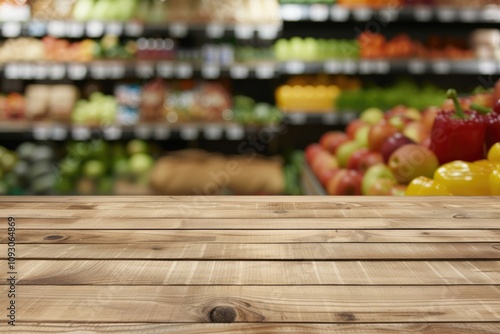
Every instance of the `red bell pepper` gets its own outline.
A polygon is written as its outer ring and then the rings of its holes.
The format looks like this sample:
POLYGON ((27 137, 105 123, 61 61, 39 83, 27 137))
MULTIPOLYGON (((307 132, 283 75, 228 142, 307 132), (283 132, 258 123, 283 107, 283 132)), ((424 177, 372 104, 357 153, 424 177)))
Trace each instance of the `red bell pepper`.
POLYGON ((431 141, 430 148, 437 156, 441 165, 454 160, 459 160, 471 162, 485 158, 485 147, 484 145, 487 121, 486 117, 475 110, 463 110, 458 100, 457 94, 455 90, 451 89, 447 92, 447 97, 453 99, 455 110, 441 110, 436 116, 431 133, 431 141))

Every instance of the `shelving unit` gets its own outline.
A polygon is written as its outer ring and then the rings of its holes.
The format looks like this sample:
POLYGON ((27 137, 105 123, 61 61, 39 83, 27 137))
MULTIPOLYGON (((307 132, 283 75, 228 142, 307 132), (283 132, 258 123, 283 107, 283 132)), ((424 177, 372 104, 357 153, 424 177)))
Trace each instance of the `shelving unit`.
MULTIPOLYGON (((159 24, 94 20, 83 22, 64 19, 17 22, 0 22, 0 42, 16 38, 39 39, 48 36, 67 40, 72 43, 88 39, 102 42, 103 37, 110 34, 118 37, 121 47, 129 41, 170 39, 176 46, 171 50, 182 51, 168 58, 140 56, 132 53, 120 58, 97 53, 86 61, 60 61, 48 60, 0 62, 0 90, 22 93, 27 85, 39 83, 44 85, 73 84, 82 91, 90 85, 106 94, 113 94, 116 83, 143 85, 156 77, 168 82, 223 82, 229 94, 250 96, 258 102, 274 103, 275 90, 296 76, 331 78, 338 75, 356 78, 382 86, 390 85, 398 78, 412 77, 418 84, 430 81, 442 89, 455 85, 461 89, 492 85, 500 74, 500 62, 498 58, 453 57, 359 58, 333 57, 319 53, 318 58, 310 55, 290 59, 272 55, 273 45, 281 39, 289 40, 293 37, 355 41, 363 31, 373 29, 391 38, 400 33, 407 33, 412 39, 423 42, 427 35, 436 34, 462 36, 480 28, 497 29, 500 21, 500 5, 477 8, 416 6, 410 7, 401 6, 374 9, 363 7, 352 8, 328 4, 280 4, 281 22, 273 24, 199 23, 171 22, 159 24), (207 59, 203 55, 203 46, 225 45, 231 48, 232 56, 224 61, 207 59), (241 51, 246 47, 258 51, 249 56, 241 51)), ((302 149, 329 130, 341 130, 358 115, 359 110, 332 110, 321 113, 304 110, 292 112, 283 110, 280 126, 237 123, 235 117, 225 122, 204 121, 171 123, 167 120, 154 123, 140 122, 134 125, 112 125, 103 127, 56 122, 48 120, 0 120, 0 145, 12 146, 27 141, 41 142, 61 147, 69 142, 101 139, 112 142, 122 142, 139 139, 159 144, 165 148, 201 148, 231 154, 240 154, 240 144, 257 140, 262 131, 272 132, 272 138, 259 153, 266 155, 283 155, 295 149, 302 149)), ((302 180, 304 190, 309 194, 317 194, 323 187, 314 184, 315 178, 312 171, 305 169, 302 180)))

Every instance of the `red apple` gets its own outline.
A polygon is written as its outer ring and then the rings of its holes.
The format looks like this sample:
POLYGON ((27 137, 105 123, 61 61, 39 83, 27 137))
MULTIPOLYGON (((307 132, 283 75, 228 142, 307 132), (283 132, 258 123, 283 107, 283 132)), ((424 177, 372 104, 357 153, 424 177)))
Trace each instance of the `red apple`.
POLYGON ((370 152, 368 148, 365 147, 361 147, 352 153, 349 158, 347 164, 347 169, 360 170, 361 162, 364 156, 370 152))
POLYGON ((345 133, 341 131, 331 131, 324 133, 321 137, 319 142, 322 148, 332 154, 335 154, 337 149, 339 145, 349 140, 350 140, 349 136, 345 133))
POLYGON ((385 140, 382 144, 381 148, 381 152, 383 157, 384 162, 387 163, 391 154, 397 149, 402 146, 407 144, 414 143, 415 143, 413 140, 405 136, 400 132, 396 132, 385 140))
POLYGON ((384 118, 389 119, 394 116, 401 115, 405 115, 407 108, 406 106, 402 105, 397 105, 390 109, 385 112, 384 118))
POLYGON ((355 119, 348 124, 345 131, 348 136, 352 139, 356 138, 355 137, 355 134, 358 128, 364 125, 367 125, 367 123, 359 119, 355 119))
POLYGON ((317 176, 321 175, 323 170, 330 169, 335 169, 339 167, 338 161, 336 157, 325 151, 322 151, 317 154, 314 158, 312 162, 311 167, 316 176, 317 176))
POLYGON ((331 195, 361 195, 361 184, 363 176, 359 171, 343 169, 340 169, 328 183, 327 188, 327 193, 331 195))
POLYGON ((430 149, 418 144, 407 144, 397 149, 390 157, 388 163, 389 168, 396 178, 399 183, 403 184, 407 184, 417 177, 422 176, 432 178, 436 169, 439 167, 439 162, 437 157, 430 149))
POLYGON ((329 182, 341 169, 339 168, 325 168, 327 169, 322 169, 319 171, 319 175, 317 175, 317 177, 320 182, 325 189, 326 189, 329 182))
POLYGON ((380 151, 383 141, 398 131, 395 127, 390 124, 387 120, 383 120, 378 123, 372 126, 370 129, 368 137, 368 146, 370 150, 375 151, 380 151))
POLYGON ((360 162, 359 169, 362 173, 366 172, 371 166, 384 162, 382 154, 380 152, 368 151, 370 152, 363 157, 362 157, 360 162))
POLYGON ((405 136, 411 139, 417 143, 422 143, 426 138, 430 136, 430 131, 424 124, 424 123, 417 121, 413 121, 404 128, 403 133, 405 136))
POLYGON ((308 145, 305 150, 305 159, 307 163, 311 166, 315 156, 320 152, 324 151, 322 147, 318 144, 317 143, 313 143, 313 144, 308 145))
POLYGON ((392 195, 392 191, 393 187, 397 184, 395 180, 385 178, 382 178, 374 180, 373 184, 366 190, 366 194, 364 195, 373 196, 387 196, 392 195))

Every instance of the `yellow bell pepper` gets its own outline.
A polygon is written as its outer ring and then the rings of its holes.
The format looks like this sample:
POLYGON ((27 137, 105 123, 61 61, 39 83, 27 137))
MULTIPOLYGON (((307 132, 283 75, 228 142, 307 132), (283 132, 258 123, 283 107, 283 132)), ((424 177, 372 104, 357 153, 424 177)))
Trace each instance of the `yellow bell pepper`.
POLYGON ((457 160, 443 165, 436 170, 434 174, 434 180, 446 186, 453 195, 466 196, 487 196, 491 194, 489 180, 489 176, 496 164, 481 160, 473 163, 457 160))
POLYGON ((496 162, 500 162, 500 142, 496 143, 489 149, 487 156, 487 158, 489 161, 496 162))
POLYGON ((492 171, 489 176, 489 183, 490 187, 491 195, 498 196, 500 196, 500 168, 492 171))
POLYGON ((405 192, 405 196, 445 196, 452 195, 448 189, 445 185, 439 183, 432 179, 428 178, 424 176, 420 176, 412 180, 408 186, 405 192))

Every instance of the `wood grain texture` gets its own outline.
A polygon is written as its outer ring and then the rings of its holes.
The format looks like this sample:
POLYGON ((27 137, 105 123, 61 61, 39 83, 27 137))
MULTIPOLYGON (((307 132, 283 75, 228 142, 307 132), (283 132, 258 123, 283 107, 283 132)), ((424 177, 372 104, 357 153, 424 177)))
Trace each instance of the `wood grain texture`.
MULTIPOLYGON (((19 287, 19 295, 17 301, 20 321, 79 322, 121 322, 210 322, 210 312, 217 307, 229 307, 235 311, 234 322, 309 322, 318 323, 373 322, 402 322, 411 318, 413 322, 485 322, 500 321, 500 286, 428 286, 424 289, 418 286, 299 286, 103 286, 45 286, 29 285, 19 287)), ((0 294, 6 295, 8 287, 0 286, 0 294)))
MULTIPOLYGON (((188 260, 330 260, 395 260, 464 259, 468 260, 495 259, 500 259, 500 242, 498 243, 330 243, 244 244, 188 243, 145 243, 123 244, 21 244, 17 246, 19 259, 137 259, 146 260, 150 259, 163 260, 181 259, 188 260)), ((7 247, 4 243, 0 248, 0 259, 6 259, 7 247)))
POLYGON ((292 333, 297 334, 327 333, 360 334, 413 334, 417 333, 426 334, 498 334, 500 330, 500 323, 440 323, 433 324, 419 323, 413 324, 409 323, 385 324, 372 323, 368 324, 299 324, 295 323, 263 324, 248 323, 244 324, 235 323, 229 324, 198 323, 194 324, 142 323, 105 323, 101 324, 83 323, 73 323, 69 324, 59 323, 40 323, 25 323, 21 326, 8 328, 5 324, 0 325, 0 332, 4 332, 24 334, 51 333, 73 333, 77 334, 86 333, 118 333, 122 334, 153 333, 217 334, 221 333, 242 334, 261 334, 265 333, 274 334, 292 333))
MULTIPOLYGON (((21 244, 104 244, 141 243, 208 243, 261 243, 266 244, 289 243, 373 242, 400 243, 426 243, 433 242, 437 243, 484 242, 494 242, 500 239, 500 229, 491 230, 243 230, 237 231, 231 230, 227 231, 223 230, 54 230, 49 231, 37 230, 20 230, 17 234, 21 244)), ((6 243, 8 236, 0 236, 0 243, 6 243)))
MULTIPOLYGON (((500 197, 494 197, 259 197, 0 197, 0 221, 12 216, 16 218, 17 323, 15 328, 0 322, 0 332, 17 333, 369 333, 500 333, 500 197)), ((7 272, 7 233, 0 235, 0 271, 7 272)), ((5 296, 10 286, 5 279, 0 284, 0 295, 5 296)))
POLYGON ((79 229, 118 230, 122 229, 131 230, 168 230, 172 229, 193 230, 309 230, 313 229, 324 230, 365 229, 406 229, 410 230, 423 229, 439 229, 443 230, 462 229, 491 229, 499 229, 498 219, 482 219, 459 217, 446 219, 442 218, 428 218, 424 219, 406 218, 386 218, 382 217, 364 218, 316 218, 312 219, 294 218, 258 218, 241 220, 236 218, 229 219, 197 218, 116 218, 103 217, 85 218, 80 217, 66 218, 47 218, 41 217, 17 217, 18 223, 17 230, 31 229, 48 230, 79 229))
MULTIPOLYGON (((25 285, 298 285, 451 285, 493 285, 500 283, 500 261, 315 261, 148 261, 78 260, 23 260, 18 262, 18 285, 25 285)), ((7 272, 7 265, 3 262, 0 266, 1 272, 7 272)), ((0 284, 6 285, 8 281, 4 280, 0 284)))

